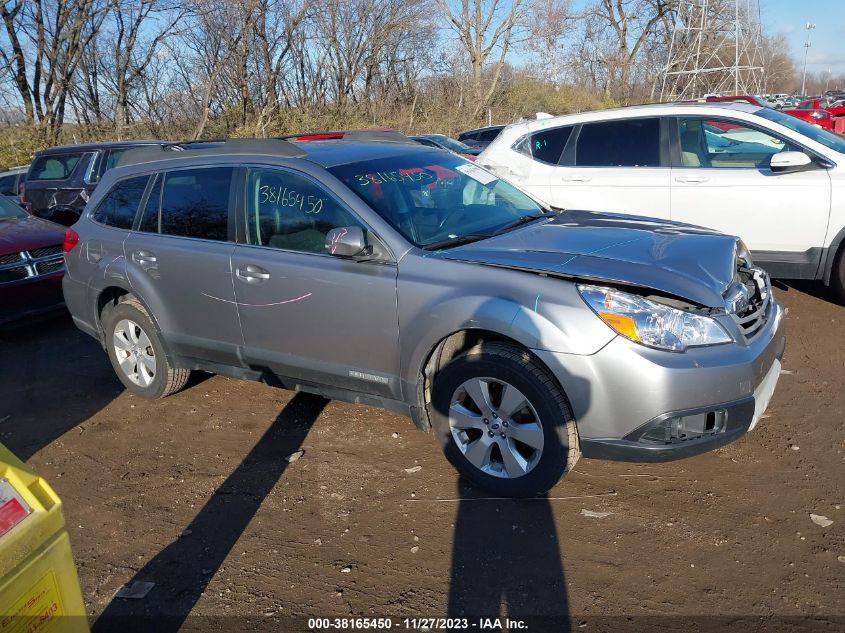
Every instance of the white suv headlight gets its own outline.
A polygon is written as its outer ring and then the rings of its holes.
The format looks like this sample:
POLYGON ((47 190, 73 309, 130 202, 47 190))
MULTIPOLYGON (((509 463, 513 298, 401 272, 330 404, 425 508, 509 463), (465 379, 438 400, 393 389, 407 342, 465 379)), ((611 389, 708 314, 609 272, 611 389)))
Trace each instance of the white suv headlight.
POLYGON ((606 287, 587 285, 578 285, 579 293, 594 312, 610 327, 620 335, 647 346, 670 351, 683 351, 688 347, 714 345, 732 342, 732 338, 714 318, 694 314, 651 301, 642 297, 606 287))

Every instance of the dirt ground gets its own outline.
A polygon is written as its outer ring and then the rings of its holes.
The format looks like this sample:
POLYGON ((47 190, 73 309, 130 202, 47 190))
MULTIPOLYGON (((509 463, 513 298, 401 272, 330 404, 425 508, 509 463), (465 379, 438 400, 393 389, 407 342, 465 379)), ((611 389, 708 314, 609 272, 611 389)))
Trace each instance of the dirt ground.
POLYGON ((307 626, 289 616, 426 618, 453 615, 523 618, 544 616, 528 629, 572 630, 707 628, 739 630, 845 630, 845 379, 845 309, 827 300, 822 290, 809 285, 776 291, 788 310, 785 368, 769 412, 757 430, 724 449, 683 461, 650 466, 585 460, 544 499, 518 501, 490 499, 460 482, 431 436, 417 432, 408 419, 381 411, 220 377, 197 380, 181 394, 151 404, 123 391, 98 343, 75 330, 66 316, 0 335, 0 440, 43 475, 62 497, 88 613, 107 616, 95 630, 125 629, 119 616, 167 616, 166 620, 147 619, 143 630, 248 629, 244 616, 262 616, 250 625, 270 630, 307 626), (133 580, 156 583, 144 600, 115 599, 115 591, 133 580), (811 521, 811 513, 829 518, 833 524, 824 528, 811 521), (677 622, 651 616, 695 616, 677 622))

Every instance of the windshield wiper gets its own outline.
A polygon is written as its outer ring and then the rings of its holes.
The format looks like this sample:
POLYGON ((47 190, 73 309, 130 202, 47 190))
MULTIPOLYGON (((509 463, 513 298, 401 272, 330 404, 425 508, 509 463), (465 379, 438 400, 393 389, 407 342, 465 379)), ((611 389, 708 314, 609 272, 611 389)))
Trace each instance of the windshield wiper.
POLYGON ((544 213, 525 215, 509 223, 490 233, 470 234, 463 235, 450 238, 424 246, 422 250, 436 250, 459 246, 502 234, 517 227, 542 218, 548 217, 550 213, 542 212, 544 213))
POLYGON ((489 235, 499 235, 501 234, 528 223, 543 218, 548 217, 546 213, 534 214, 524 216, 504 225, 489 235))
POLYGON ((492 234, 468 234, 450 238, 429 244, 423 247, 423 250, 430 251, 454 247, 478 241, 484 239, 489 238, 492 234))

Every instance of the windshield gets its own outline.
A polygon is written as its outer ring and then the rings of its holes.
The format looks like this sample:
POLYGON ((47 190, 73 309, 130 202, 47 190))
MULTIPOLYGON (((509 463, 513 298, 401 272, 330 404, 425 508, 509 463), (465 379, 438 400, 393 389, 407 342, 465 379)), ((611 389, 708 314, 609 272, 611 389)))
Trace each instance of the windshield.
POLYGON ((430 137, 448 149, 455 152, 462 153, 471 149, 466 144, 446 136, 437 135, 430 137))
POLYGON ((18 219, 26 217, 26 212, 17 204, 15 202, 4 196, 0 195, 0 220, 9 219, 18 219))
POLYGON ((774 122, 778 123, 815 141, 837 152, 845 154, 845 140, 829 132, 795 117, 780 112, 776 110, 762 109, 754 113, 757 115, 774 122))
POLYGON ((458 156, 422 150, 392 158, 341 165, 328 169, 407 239, 418 246, 424 247, 473 236, 481 239, 521 220, 541 216, 547 212, 541 205, 511 185, 499 179, 493 174, 458 156))

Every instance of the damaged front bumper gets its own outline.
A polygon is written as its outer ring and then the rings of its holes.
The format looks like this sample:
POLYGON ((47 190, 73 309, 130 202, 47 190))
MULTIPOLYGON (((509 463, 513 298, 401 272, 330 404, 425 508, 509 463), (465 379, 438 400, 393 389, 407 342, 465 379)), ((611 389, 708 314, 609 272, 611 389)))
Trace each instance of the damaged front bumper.
POLYGON ((584 457, 637 462, 654 462, 674 460, 702 453, 732 442, 756 426, 769 404, 780 375, 785 343, 782 307, 774 301, 767 325, 752 342, 690 349, 681 354, 650 349, 621 337, 615 339, 596 354, 581 356, 534 351, 555 373, 569 397, 578 427, 584 457))

